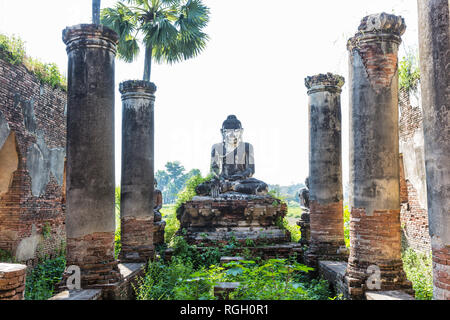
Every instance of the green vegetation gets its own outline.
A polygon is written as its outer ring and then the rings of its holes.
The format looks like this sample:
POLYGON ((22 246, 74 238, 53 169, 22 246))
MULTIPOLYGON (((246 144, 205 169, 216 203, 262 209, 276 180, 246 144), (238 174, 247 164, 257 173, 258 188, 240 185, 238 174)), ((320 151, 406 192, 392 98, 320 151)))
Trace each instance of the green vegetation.
POLYGON ((150 81, 153 58, 157 63, 175 63, 195 57, 205 49, 208 37, 203 31, 209 21, 209 8, 203 5, 202 0, 122 0, 116 3, 115 7, 102 10, 101 22, 119 34, 118 57, 127 62, 133 62, 140 53, 139 41, 145 46, 145 60, 143 80, 150 81), (129 6, 122 3, 126 2, 129 6))
POLYGON ((118 259, 119 254, 121 250, 121 228, 120 211, 121 193, 120 188, 118 185, 115 189, 115 222, 116 226, 115 235, 115 247, 114 254, 116 259, 118 259))
POLYGON ((165 166, 166 170, 158 170, 155 175, 155 178, 158 183, 158 189, 161 190, 163 197, 163 203, 168 204, 174 203, 178 197, 180 192, 184 189, 188 180, 192 177, 196 176, 201 175, 200 169, 193 169, 185 174, 185 169, 180 162, 176 161, 174 162, 167 162, 165 166))
POLYGON ((180 229, 180 225, 179 221, 176 216, 175 205, 164 205, 162 209, 160 211, 162 215, 162 217, 165 221, 166 222, 165 233, 165 243, 168 245, 172 244, 175 237, 176 232, 180 229))
POLYGON ((240 282, 240 287, 229 298, 233 300, 258 300, 262 299, 271 300, 314 300, 333 299, 328 289, 328 283, 323 280, 310 280, 306 274, 313 269, 300 264, 294 260, 274 259, 263 261, 259 259, 228 263, 223 266, 218 265, 221 256, 227 255, 237 244, 232 242, 227 246, 217 246, 200 252, 196 246, 188 245, 182 237, 176 237, 173 242, 174 254, 170 262, 165 263, 161 260, 156 260, 150 264, 146 273, 135 288, 138 300, 214 300, 213 289, 218 282, 240 282))
POLYGON ((408 279, 412 282, 415 293, 415 298, 418 300, 431 300, 433 295, 433 279, 432 260, 431 255, 427 255, 422 253, 415 252, 413 249, 409 248, 402 253, 402 258, 404 266, 404 269, 408 279))
POLYGON ((54 288, 55 284, 59 282, 62 278, 63 273, 65 269, 66 264, 66 260, 64 254, 59 257, 51 260, 46 260, 40 263, 33 269, 27 274, 25 293, 25 300, 47 300, 53 296, 54 288))
POLYGON ((344 206, 344 234, 346 247, 349 248, 350 246, 350 210, 348 205, 346 206, 344 206))
POLYGON ((0 250, 0 262, 7 263, 15 263, 15 259, 12 255, 11 252, 1 249, 0 250))
POLYGON ((414 53, 408 53, 399 63, 399 67, 398 71, 399 75, 399 88, 408 91, 408 92, 417 90, 417 87, 420 80, 420 71, 418 62, 417 53, 413 54, 414 53))
POLYGON ((13 36, 9 37, 3 34, 0 34, 0 56, 4 58, 8 62, 13 65, 18 65, 22 64, 39 79, 42 83, 46 83, 55 88, 59 88, 67 92, 67 82, 64 76, 60 72, 56 64, 52 63, 45 63, 27 56, 25 49, 25 43, 18 37, 13 36))
POLYGON ((196 192, 195 190, 198 185, 212 179, 212 175, 210 175, 204 178, 199 173, 191 177, 186 181, 184 189, 180 192, 178 193, 176 202, 175 206, 175 210, 176 210, 183 204, 191 200, 195 195, 196 197, 196 192))

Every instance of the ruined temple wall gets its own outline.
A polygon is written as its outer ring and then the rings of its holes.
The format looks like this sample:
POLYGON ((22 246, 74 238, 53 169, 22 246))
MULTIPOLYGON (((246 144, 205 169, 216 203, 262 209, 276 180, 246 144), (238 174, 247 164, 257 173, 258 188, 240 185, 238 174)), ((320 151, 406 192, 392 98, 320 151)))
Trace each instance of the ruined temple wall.
POLYGON ((401 218, 403 237, 403 244, 404 248, 409 247, 419 252, 429 253, 431 249, 428 222, 426 178, 424 150, 423 120, 422 109, 420 103, 420 90, 409 92, 402 89, 399 92, 399 109, 400 113, 399 124, 399 144, 401 156, 400 160, 401 198, 401 218))
POLYGON ((0 248, 9 252, 19 261, 32 264, 41 256, 51 256, 57 253, 65 240, 63 192, 65 148, 66 142, 66 119, 65 112, 67 97, 66 91, 55 89, 46 84, 41 84, 39 80, 22 65, 14 66, 1 57, 5 54, 0 51, 0 248))

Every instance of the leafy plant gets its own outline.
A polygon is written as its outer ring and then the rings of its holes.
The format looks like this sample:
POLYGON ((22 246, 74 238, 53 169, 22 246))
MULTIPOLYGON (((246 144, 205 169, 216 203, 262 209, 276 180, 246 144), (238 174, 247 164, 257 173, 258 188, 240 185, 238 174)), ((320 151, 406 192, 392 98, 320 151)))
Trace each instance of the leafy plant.
POLYGON ((205 179, 199 174, 192 176, 186 183, 185 188, 178 194, 175 206, 175 207, 176 212, 181 206, 183 204, 187 202, 192 200, 193 197, 197 195, 195 190, 198 185, 207 181, 209 181, 212 179, 212 175, 208 175, 205 179))
POLYGON ((12 256, 11 252, 1 249, 0 250, 0 262, 7 263, 15 263, 15 257, 12 256))
POLYGON ((409 248, 402 253, 402 258, 404 266, 404 270, 408 279, 412 282, 415 293, 415 298, 418 300, 431 300, 433 296, 433 280, 432 259, 431 255, 427 255, 422 253, 415 252, 413 249, 409 248))
POLYGON ((344 238, 347 249, 348 248, 350 247, 350 211, 349 206, 345 206, 344 209, 344 238))
POLYGON ((66 262, 65 256, 61 256, 54 259, 44 261, 39 264, 33 269, 29 272, 26 279, 25 298, 27 300, 47 300, 52 297, 54 291, 54 287, 56 283, 60 281, 65 270, 66 262))
POLYGON ((55 88, 59 88, 67 92, 67 81, 63 75, 61 74, 57 65, 53 63, 45 63, 27 56, 25 49, 25 43, 18 37, 13 36, 9 37, 0 33, 0 53, 4 52, 2 56, 12 65, 18 65, 22 64, 39 79, 42 83, 46 83, 55 88))
POLYGON ((417 54, 409 53, 399 62, 398 75, 399 73, 399 88, 408 91, 408 92, 417 90, 417 87, 420 80, 420 71, 417 56, 417 54))
POLYGON ((115 245, 114 254, 116 259, 118 259, 121 249, 121 226, 120 211, 121 195, 121 191, 119 186, 118 185, 115 189, 115 220, 116 224, 115 237, 115 245))

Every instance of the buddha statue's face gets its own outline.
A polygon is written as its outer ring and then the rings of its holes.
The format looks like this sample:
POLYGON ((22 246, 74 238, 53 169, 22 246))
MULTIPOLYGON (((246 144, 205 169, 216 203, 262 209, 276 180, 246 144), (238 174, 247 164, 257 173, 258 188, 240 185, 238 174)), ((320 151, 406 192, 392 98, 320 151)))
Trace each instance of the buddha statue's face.
POLYGON ((242 140, 243 133, 243 129, 223 129, 222 132, 224 142, 228 145, 236 147, 242 140))

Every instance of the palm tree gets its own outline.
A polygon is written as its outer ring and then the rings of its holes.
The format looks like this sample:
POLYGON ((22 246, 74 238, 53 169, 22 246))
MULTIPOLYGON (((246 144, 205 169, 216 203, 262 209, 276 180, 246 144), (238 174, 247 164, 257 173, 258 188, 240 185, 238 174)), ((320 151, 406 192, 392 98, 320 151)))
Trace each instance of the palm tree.
POLYGON ((209 38, 203 31, 209 21, 209 8, 202 4, 202 0, 120 0, 114 7, 102 10, 101 20, 103 24, 117 32, 119 36, 118 55, 124 61, 131 62, 136 59, 140 51, 139 42, 141 41, 145 49, 145 60, 143 80, 150 81, 153 58, 158 63, 175 63, 195 57, 204 49, 209 38))

